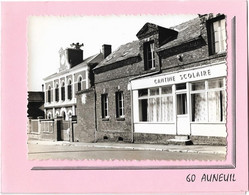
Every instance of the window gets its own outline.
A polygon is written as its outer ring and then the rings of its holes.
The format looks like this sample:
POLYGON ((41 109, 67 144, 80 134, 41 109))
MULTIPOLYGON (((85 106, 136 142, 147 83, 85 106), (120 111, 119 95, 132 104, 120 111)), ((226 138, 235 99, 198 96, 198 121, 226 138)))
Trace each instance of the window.
POLYGON ((213 20, 209 22, 209 26, 208 30, 209 34, 209 50, 211 55, 221 53, 226 51, 226 21, 224 17, 224 15, 217 20, 213 20))
POLYGON ((139 121, 142 122, 172 122, 173 120, 173 103, 172 86, 165 86, 167 87, 162 87, 146 89, 142 89, 138 91, 139 95, 138 102, 139 100, 139 121))
POLYGON ((51 87, 49 85, 47 93, 48 100, 47 98, 48 103, 51 103, 51 87))
POLYGON ((150 43, 145 43, 144 46, 144 56, 145 70, 149 70, 155 68, 155 53, 154 42, 148 42, 150 43))
POLYGON ((65 99, 65 86, 64 82, 62 82, 61 89, 61 100, 64 101, 65 99))
POLYGON ((85 90, 86 88, 86 71, 82 71, 82 74, 78 76, 78 84, 77 82, 78 87, 78 91, 85 90))
POLYGON ((207 103, 205 85, 205 81, 201 81, 201 82, 192 83, 191 86, 191 95, 192 113, 192 121, 195 122, 202 122, 207 121, 207 103))
POLYGON ((108 118, 108 94, 102 94, 101 97, 102 112, 102 118, 108 118))
POLYGON ((225 89, 224 84, 225 80, 222 78, 218 79, 216 79, 205 81, 193 83, 191 85, 191 93, 192 115, 192 121, 195 122, 224 122, 225 120, 226 111, 225 94, 225 89))
POLYGON ((188 113, 187 108, 187 94, 185 93, 181 93, 183 94, 177 94, 177 115, 183 115, 188 113))
POLYGON ((52 113, 48 113, 47 115, 47 119, 52 119, 51 114, 52 113))
POLYGON ((207 97, 208 101, 208 114, 209 122, 220 122, 225 121, 225 95, 224 84, 223 79, 218 79, 216 80, 210 80, 208 83, 208 93, 207 97))
POLYGON ((78 91, 81 91, 82 89, 82 77, 80 76, 78 80, 78 91))
POLYGON ((124 117, 124 101, 123 92, 116 92, 116 116, 117 118, 121 118, 124 117))
POLYGON ((67 91, 68 95, 68 100, 71 100, 72 98, 72 87, 71 80, 69 80, 68 83, 67 89, 68 93, 67 91))
POLYGON ((55 101, 58 102, 59 100, 59 88, 58 84, 56 84, 55 91, 55 101))

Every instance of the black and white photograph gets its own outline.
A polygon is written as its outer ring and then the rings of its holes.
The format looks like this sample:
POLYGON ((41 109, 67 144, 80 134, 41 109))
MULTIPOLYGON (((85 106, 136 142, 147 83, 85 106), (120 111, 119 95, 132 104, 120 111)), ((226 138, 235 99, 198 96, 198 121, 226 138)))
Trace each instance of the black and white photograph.
POLYGON ((28 57, 27 128, 28 160, 83 160, 87 159, 104 160, 209 160, 226 161, 227 147, 227 44, 226 15, 222 13, 206 13, 208 14, 158 15, 121 15, 99 16, 30 16, 28 20, 28 57))

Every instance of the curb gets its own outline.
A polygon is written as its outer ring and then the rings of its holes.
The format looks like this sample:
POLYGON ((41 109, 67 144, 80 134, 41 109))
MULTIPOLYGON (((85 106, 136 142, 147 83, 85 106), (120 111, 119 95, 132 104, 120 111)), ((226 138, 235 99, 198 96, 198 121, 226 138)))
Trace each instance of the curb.
POLYGON ((51 145, 58 146, 74 146, 78 147, 83 146, 83 147, 102 148, 107 148, 120 149, 135 150, 154 151, 165 151, 169 152, 188 153, 194 153, 207 154, 211 154, 226 155, 226 151, 222 151, 206 150, 194 150, 193 148, 189 149, 181 149, 169 148, 172 147, 170 146, 175 147, 175 145, 167 145, 167 149, 166 146, 161 147, 150 147, 132 146, 128 146, 104 145, 98 145, 95 143, 91 144, 85 143, 78 143, 64 142, 60 143, 56 142, 52 142, 46 141, 47 142, 33 140, 26 143, 31 144, 44 145, 48 145, 53 146, 51 145))

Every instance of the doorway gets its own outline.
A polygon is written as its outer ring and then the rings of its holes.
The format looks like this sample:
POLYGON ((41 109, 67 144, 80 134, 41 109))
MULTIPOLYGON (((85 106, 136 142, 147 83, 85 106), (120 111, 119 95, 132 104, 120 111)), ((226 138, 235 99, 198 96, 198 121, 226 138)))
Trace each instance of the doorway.
POLYGON ((186 83, 182 83, 184 84, 180 84, 176 85, 176 120, 177 134, 180 135, 190 135, 190 131, 189 114, 188 105, 189 101, 188 100, 187 87, 186 83))

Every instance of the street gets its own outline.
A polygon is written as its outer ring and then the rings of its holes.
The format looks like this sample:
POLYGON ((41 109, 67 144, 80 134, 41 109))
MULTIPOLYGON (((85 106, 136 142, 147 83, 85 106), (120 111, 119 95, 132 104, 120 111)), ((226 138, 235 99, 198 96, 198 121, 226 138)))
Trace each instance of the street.
MULTIPOLYGON (((176 151, 155 150, 151 150, 131 148, 124 147, 116 148, 108 147, 110 148, 102 147, 98 147, 95 145, 91 146, 81 145, 72 145, 68 144, 64 145, 62 144, 60 145, 56 144, 52 145, 38 144, 28 144, 29 153, 28 154, 29 159, 32 160, 37 159, 37 160, 60 159, 66 159, 70 160, 75 159, 75 160, 92 159, 108 160, 112 159, 123 160, 225 160, 225 154, 219 153, 221 154, 206 152, 198 152, 192 151, 194 152, 188 151, 184 152, 175 150, 176 151)), ((189 148, 192 146, 180 146, 189 148)), ((171 146, 175 148, 178 146, 171 146)))

